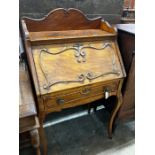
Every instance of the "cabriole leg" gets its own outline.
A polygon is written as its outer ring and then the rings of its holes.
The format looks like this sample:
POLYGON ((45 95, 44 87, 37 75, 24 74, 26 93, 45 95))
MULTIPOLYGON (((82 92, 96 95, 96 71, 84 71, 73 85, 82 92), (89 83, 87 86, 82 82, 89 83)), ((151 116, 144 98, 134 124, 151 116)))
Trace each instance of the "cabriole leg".
POLYGON ((112 138, 113 127, 114 125, 114 121, 116 117, 118 110, 119 110, 122 103, 122 95, 120 92, 118 96, 117 94, 117 102, 111 114, 108 126, 108 134, 109 138, 112 138))

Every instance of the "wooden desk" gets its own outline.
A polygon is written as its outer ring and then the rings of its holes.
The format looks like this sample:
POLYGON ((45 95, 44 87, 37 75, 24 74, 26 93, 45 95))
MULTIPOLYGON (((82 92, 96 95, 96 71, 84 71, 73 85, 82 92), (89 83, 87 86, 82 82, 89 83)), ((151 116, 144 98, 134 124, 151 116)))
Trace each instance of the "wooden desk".
POLYGON ((123 87, 123 103, 118 114, 118 118, 121 120, 127 120, 135 117, 135 24, 119 24, 117 25, 118 31, 118 41, 120 49, 120 51, 122 56, 126 71, 127 75, 127 77, 124 82, 123 87))
POLYGON ((120 53, 117 43, 117 31, 107 23, 99 18, 92 20, 90 20, 79 10, 73 8, 68 10, 62 9, 57 9, 49 13, 45 18, 38 20, 34 19, 24 18, 21 21, 24 38, 27 57, 32 76, 36 94, 38 101, 40 123, 42 124, 46 115, 52 112, 58 112, 64 109, 90 103, 91 102, 103 98, 107 98, 113 95, 117 97, 117 102, 115 107, 113 110, 109 119, 108 132, 109 137, 112 137, 112 130, 115 117, 122 103, 121 89, 124 77, 126 76, 120 53))
POLYGON ((36 148, 37 155, 40 155, 40 141, 38 129, 39 127, 39 123, 38 119, 36 115, 37 114, 36 111, 35 103, 31 88, 30 81, 26 65, 24 64, 26 63, 20 63, 19 66, 19 102, 19 130, 20 134, 27 132, 29 132, 31 137, 31 141, 34 148, 36 148))

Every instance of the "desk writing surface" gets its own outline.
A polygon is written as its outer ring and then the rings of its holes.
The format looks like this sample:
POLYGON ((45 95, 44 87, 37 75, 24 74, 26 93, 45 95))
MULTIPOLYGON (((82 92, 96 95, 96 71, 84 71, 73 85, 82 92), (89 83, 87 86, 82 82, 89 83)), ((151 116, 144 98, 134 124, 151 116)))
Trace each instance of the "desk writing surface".
POLYGON ((114 42, 110 41, 95 41, 91 42, 87 42, 59 44, 44 45, 38 46, 33 46, 32 50, 37 74, 41 92, 41 94, 47 94, 45 93, 55 92, 67 89, 90 84, 101 82, 108 80, 117 79, 123 76, 122 74, 121 67, 119 60, 117 56, 117 50, 114 42))

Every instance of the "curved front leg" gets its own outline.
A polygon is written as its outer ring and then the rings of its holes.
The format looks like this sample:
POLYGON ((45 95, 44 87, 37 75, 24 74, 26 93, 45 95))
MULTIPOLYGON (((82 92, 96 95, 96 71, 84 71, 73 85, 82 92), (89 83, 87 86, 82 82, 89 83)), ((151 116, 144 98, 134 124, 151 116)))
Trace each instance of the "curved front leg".
POLYGON ((122 103, 122 93, 120 92, 117 96, 117 102, 111 114, 108 126, 108 134, 109 138, 112 138, 113 127, 114 125, 114 121, 116 117, 118 110, 119 110, 122 103))

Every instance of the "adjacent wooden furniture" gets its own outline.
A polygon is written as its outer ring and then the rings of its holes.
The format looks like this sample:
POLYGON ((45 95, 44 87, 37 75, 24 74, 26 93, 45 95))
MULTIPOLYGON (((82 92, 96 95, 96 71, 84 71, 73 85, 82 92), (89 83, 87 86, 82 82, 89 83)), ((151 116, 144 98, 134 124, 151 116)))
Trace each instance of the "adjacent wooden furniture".
POLYGON ((117 96, 118 101, 111 114, 109 121, 108 131, 109 137, 112 137, 112 128, 115 117, 122 103, 122 98, 121 89, 124 77, 126 76, 120 53, 117 42, 117 31, 106 22, 101 20, 101 18, 89 19, 79 10, 71 8, 67 10, 63 9, 57 9, 51 12, 44 18, 39 20, 27 18, 26 17, 21 20, 22 27, 27 57, 32 76, 38 101, 39 113, 39 118, 42 125, 46 115, 52 112, 60 111, 64 109, 89 103, 104 97, 107 98, 113 95, 117 96))
POLYGON ((118 31, 118 41, 121 53, 124 63, 127 75, 127 77, 124 82, 123 87, 123 103, 118 114, 118 118, 121 120, 127 120, 135 117, 135 24, 119 24, 117 25, 118 31))
POLYGON ((27 132, 29 132, 31 137, 31 141, 34 148, 36 148, 36 154, 39 155, 40 155, 40 141, 38 129, 39 129, 39 123, 38 118, 36 115, 35 101, 34 100, 30 83, 30 81, 28 73, 27 68, 25 65, 25 63, 20 63, 19 66, 19 130, 20 134, 27 132))

